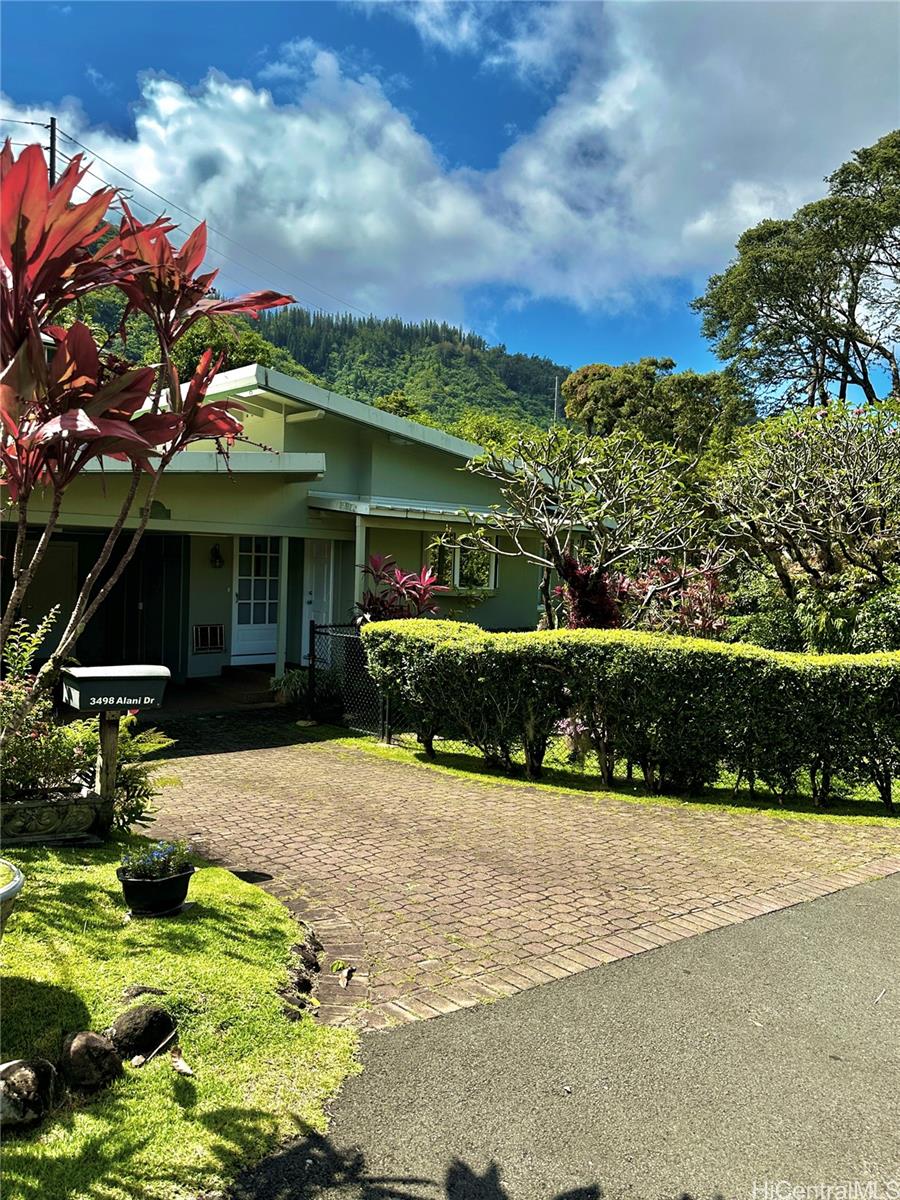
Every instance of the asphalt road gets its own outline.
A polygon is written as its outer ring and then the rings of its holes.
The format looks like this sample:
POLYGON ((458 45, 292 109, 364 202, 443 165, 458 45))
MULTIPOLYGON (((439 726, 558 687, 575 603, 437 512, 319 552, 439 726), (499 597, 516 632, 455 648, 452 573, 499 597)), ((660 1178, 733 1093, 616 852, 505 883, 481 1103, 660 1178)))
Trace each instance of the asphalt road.
POLYGON ((900 1200, 900 874, 530 990, 507 1000, 363 1037, 363 1073, 349 1081, 334 1105, 328 1138, 309 1135, 244 1176, 236 1195, 261 1200, 364 1200, 403 1195, 442 1200, 549 1200, 566 1194, 574 1200, 712 1200, 900 1200), (837 1189, 857 1182, 857 1191, 814 1191, 815 1185, 837 1189))

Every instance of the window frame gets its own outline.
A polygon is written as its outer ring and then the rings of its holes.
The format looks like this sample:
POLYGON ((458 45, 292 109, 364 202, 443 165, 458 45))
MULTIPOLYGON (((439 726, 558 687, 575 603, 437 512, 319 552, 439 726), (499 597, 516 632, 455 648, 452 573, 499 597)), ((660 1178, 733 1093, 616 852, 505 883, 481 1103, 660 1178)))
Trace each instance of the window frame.
MULTIPOLYGON (((482 592, 493 594, 498 590, 499 568, 499 557, 496 553, 477 546, 467 547, 449 546, 444 548, 449 556, 449 578, 445 584, 449 589, 447 594, 464 596, 482 592), (466 551, 487 553, 490 572, 489 582, 482 586, 463 586, 460 582, 462 570, 462 554, 466 551)), ((496 539, 490 539, 492 544, 496 545, 496 539)), ((433 547, 428 550, 430 558, 433 547)), ((436 566, 430 563, 435 571, 436 566)), ((438 581, 444 583, 443 579, 438 581)))

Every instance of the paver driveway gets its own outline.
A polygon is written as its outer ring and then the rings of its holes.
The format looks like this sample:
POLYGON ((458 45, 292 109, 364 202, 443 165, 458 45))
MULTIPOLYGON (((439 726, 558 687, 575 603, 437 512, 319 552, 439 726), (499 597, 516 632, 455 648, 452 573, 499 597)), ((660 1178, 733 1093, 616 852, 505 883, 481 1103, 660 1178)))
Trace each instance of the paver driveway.
POLYGON ((182 786, 163 789, 155 828, 161 836, 189 836, 209 858, 264 877, 260 882, 316 927, 330 962, 340 958, 357 969, 346 990, 325 970, 321 994, 323 1019, 373 1027, 425 1017, 505 996, 528 987, 900 870, 900 827, 845 825, 651 805, 515 785, 470 782, 423 767, 386 761, 352 748, 321 742, 288 744, 287 727, 275 718, 256 714, 178 722, 169 730, 179 738, 167 774, 177 775, 182 786))

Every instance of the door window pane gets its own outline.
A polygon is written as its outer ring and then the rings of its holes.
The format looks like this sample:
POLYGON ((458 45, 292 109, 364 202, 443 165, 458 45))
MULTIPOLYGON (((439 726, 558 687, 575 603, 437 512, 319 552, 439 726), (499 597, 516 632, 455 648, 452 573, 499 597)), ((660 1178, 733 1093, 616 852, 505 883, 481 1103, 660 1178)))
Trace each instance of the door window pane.
POLYGON ((238 576, 236 586, 237 623, 243 625, 277 625, 279 588, 279 539, 262 534, 239 538, 238 576))

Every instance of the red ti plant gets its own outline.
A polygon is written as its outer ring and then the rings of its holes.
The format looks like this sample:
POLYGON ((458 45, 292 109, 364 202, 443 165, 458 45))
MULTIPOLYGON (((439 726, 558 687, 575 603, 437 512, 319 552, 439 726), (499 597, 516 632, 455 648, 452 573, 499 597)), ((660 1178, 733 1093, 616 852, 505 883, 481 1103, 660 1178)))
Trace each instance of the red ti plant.
POLYGON ((0 153, 0 251, 3 255, 0 276, 0 482, 17 513, 11 589, 0 623, 1 651, 58 523, 66 490, 90 463, 107 458, 129 462, 132 479, 96 561, 86 577, 53 654, 40 673, 36 687, 51 679, 88 621, 117 582, 139 546, 162 474, 175 456, 196 440, 211 440, 222 455, 242 432, 235 401, 205 399, 219 364, 206 350, 184 394, 170 356, 177 341, 199 318, 234 312, 256 316, 261 309, 286 304, 293 298, 268 291, 225 300, 210 293, 216 272, 199 273, 206 248, 206 226, 201 224, 179 248, 168 237, 176 228, 164 215, 147 224, 138 223, 112 188, 104 187, 80 203, 73 198, 87 171, 75 155, 57 183, 52 186, 41 146, 28 146, 16 160, 8 140, 0 153), (66 331, 53 324, 67 305, 99 288, 113 286, 126 294, 129 312, 142 312, 150 318, 159 340, 160 368, 135 368, 98 347, 88 327, 77 322, 66 331), (50 502, 34 552, 26 554, 29 505, 37 489, 49 492, 50 502), (139 518, 123 553, 101 587, 100 580, 130 516, 143 480, 148 481, 139 518), (116 235, 104 219, 114 199, 125 213, 116 235))
POLYGON ((646 571, 627 583, 627 593, 630 606, 629 623, 661 631, 707 638, 719 637, 727 625, 725 614, 731 602, 722 585, 720 567, 711 561, 698 568, 677 569, 669 558, 659 558, 646 571))
POLYGON ((572 554, 566 554, 563 558, 559 573, 564 581, 554 589, 554 594, 561 602, 567 628, 618 628, 622 623, 622 606, 627 594, 626 581, 616 573, 606 571, 578 561, 572 554))
POLYGON ((377 621, 433 615, 437 610, 436 595, 449 590, 446 586, 439 584, 437 574, 429 567, 423 566, 418 573, 405 573, 398 568, 392 556, 372 555, 362 572, 370 583, 357 606, 358 613, 357 622, 361 624, 377 621))

